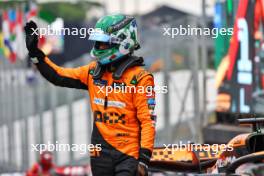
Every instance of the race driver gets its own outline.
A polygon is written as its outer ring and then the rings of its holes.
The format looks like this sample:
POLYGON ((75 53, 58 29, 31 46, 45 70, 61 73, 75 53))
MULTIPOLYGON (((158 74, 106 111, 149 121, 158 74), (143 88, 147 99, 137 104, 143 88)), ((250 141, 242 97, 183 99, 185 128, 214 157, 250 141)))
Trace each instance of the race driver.
POLYGON ((38 36, 35 32, 38 26, 32 21, 26 24, 25 28, 26 36, 26 45, 32 61, 36 66, 42 75, 49 81, 57 86, 88 90, 94 118, 92 137, 92 145, 101 144, 101 151, 91 153, 91 162, 92 172, 94 176, 113 176, 111 175, 121 176, 148 175, 147 170, 153 148, 155 135, 155 125, 156 117, 154 113, 155 102, 154 83, 153 76, 143 68, 143 58, 133 55, 134 51, 140 48, 137 35, 137 26, 135 18, 121 14, 103 16, 99 19, 95 26, 95 31, 89 36, 89 40, 95 41, 91 54, 96 60, 84 66, 76 68, 66 68, 60 67, 53 63, 38 47, 38 36), (129 90, 131 91, 119 91, 121 90, 129 90), (124 88, 131 87, 129 89, 124 88))
POLYGON ((33 166, 26 172, 26 176, 50 176, 54 174, 52 174, 54 167, 53 160, 53 156, 51 152, 47 151, 44 151, 44 152, 40 154, 39 161, 37 163, 33 164, 33 166))

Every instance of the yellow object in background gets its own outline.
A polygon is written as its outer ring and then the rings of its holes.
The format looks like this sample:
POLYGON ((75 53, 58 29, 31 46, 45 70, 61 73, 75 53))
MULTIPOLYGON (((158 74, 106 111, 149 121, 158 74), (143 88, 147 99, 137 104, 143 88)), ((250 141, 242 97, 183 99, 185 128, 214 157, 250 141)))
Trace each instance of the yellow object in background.
POLYGON ((230 59, 229 60, 229 55, 226 55, 222 60, 219 66, 218 67, 216 74, 216 78, 215 83, 216 88, 218 89, 222 83, 226 75, 229 65, 230 59))
POLYGON ((4 42, 4 38, 3 33, 0 33, 0 55, 2 55, 6 58, 9 58, 10 54, 10 53, 9 49, 5 46, 4 42))

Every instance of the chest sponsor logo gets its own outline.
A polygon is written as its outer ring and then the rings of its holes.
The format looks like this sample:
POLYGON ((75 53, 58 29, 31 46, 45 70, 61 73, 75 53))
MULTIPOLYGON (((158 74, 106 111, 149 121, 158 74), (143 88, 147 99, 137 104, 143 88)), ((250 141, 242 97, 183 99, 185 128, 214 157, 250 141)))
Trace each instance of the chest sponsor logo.
POLYGON ((131 135, 128 133, 118 133, 117 132, 116 137, 127 137, 131 135))
POLYGON ((94 118, 95 122, 99 122, 111 124, 118 124, 116 123, 126 124, 125 118, 125 114, 120 114, 116 112, 107 112, 103 113, 99 111, 95 111, 94 114, 94 118))
MULTIPOLYGON (((124 108, 126 107, 126 104, 124 102, 118 101, 113 101, 109 100, 108 102, 107 100, 107 106, 109 107, 124 108)), ((101 98, 94 98, 93 103, 98 105, 102 105, 103 106, 105 102, 105 100, 101 98)))

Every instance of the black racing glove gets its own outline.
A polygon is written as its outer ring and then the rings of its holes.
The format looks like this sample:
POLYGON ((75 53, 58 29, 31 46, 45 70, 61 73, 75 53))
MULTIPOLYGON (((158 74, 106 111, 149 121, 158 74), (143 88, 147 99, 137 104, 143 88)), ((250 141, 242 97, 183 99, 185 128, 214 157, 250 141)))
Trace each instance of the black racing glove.
POLYGON ((139 153, 139 159, 138 160, 146 165, 149 165, 150 160, 152 152, 151 154, 151 151, 145 148, 140 148, 139 153))
POLYGON ((144 163, 139 161, 139 162, 137 170, 138 171, 137 176, 148 176, 148 166, 144 163))
POLYGON ((31 21, 27 23, 26 24, 24 28, 26 36, 26 46, 29 52, 30 53, 28 53, 33 63, 38 63, 43 61, 45 57, 45 55, 38 47, 38 39, 37 28, 37 24, 35 22, 31 21))
POLYGON ((139 159, 138 170, 138 175, 141 176, 148 176, 148 166, 150 161, 151 155, 151 151, 149 150, 144 148, 140 148, 139 153, 139 157, 138 161, 139 159))

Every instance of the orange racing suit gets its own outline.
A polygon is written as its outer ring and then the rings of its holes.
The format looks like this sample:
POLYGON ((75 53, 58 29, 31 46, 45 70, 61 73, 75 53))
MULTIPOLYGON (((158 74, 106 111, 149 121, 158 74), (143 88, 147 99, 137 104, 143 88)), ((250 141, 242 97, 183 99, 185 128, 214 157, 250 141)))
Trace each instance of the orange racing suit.
POLYGON ((142 161, 148 163, 153 149, 155 133, 155 125, 156 117, 154 113, 153 113, 155 105, 154 81, 153 76, 142 67, 140 66, 136 66, 126 69, 119 80, 112 79, 112 72, 106 71, 100 79, 95 80, 92 76, 96 65, 95 61, 87 65, 76 68, 66 68, 60 67, 55 64, 46 56, 44 60, 36 65, 41 74, 50 82, 58 86, 81 89, 89 90, 91 106, 94 118, 94 124, 92 138, 92 143, 97 144, 102 144, 102 148, 111 148, 126 155, 142 161), (115 90, 124 88, 129 87, 131 91, 113 91, 115 90), (149 92, 145 91, 152 88, 149 92), (112 91, 106 91, 112 89, 112 91))

